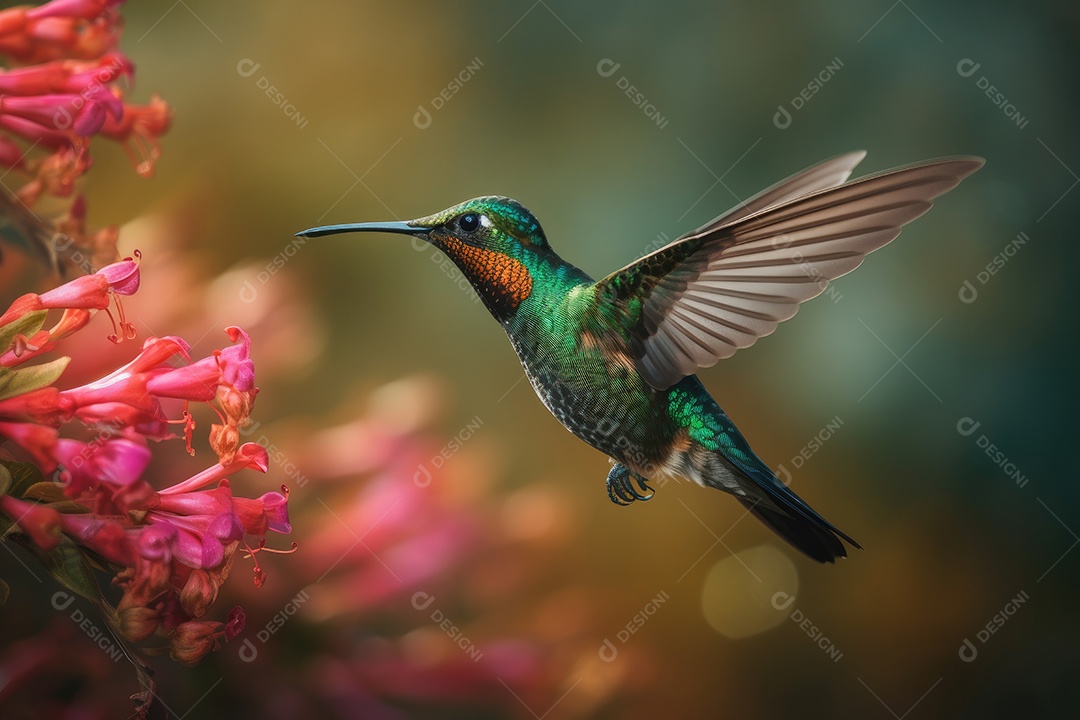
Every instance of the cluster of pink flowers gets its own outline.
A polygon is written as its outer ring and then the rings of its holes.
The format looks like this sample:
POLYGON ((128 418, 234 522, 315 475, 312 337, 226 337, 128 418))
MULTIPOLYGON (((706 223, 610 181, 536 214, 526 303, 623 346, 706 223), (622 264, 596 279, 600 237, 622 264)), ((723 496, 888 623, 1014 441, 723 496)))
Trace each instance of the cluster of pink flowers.
MULTIPOLYGON (((123 24, 118 7, 124 0, 53 0, 37 7, 21 6, 0 11, 0 53, 17 67, 0 70, 0 169, 19 172, 30 178, 15 192, 17 200, 30 208, 44 193, 65 198, 73 194, 76 180, 92 165, 89 150, 92 137, 101 136, 121 143, 139 174, 149 177, 160 154, 159 138, 168 130, 171 120, 171 108, 155 94, 147 105, 126 104, 120 82, 134 80, 134 64, 117 48, 123 24)), ((116 229, 106 228, 88 236, 83 226, 85 209, 79 200, 57 228, 87 255, 102 263, 116 259, 116 229)))
MULTIPOLYGON (((23 449, 43 473, 54 473, 54 482, 31 487, 22 497, 0 495, 0 508, 43 552, 52 551, 65 537, 116 568, 115 583, 124 591, 116 609, 116 629, 130 642, 141 642, 155 633, 168 635, 173 658, 192 664, 243 629, 244 614, 236 607, 225 623, 202 620, 216 599, 239 547, 253 555, 264 548, 267 531, 290 533, 286 487, 254 499, 233 496, 228 477, 245 468, 267 472, 267 451, 255 443, 240 444, 240 428, 247 422, 257 393, 249 337, 238 327, 226 328, 233 344, 191 363, 188 344, 179 337, 150 337, 132 361, 91 383, 63 390, 55 386, 68 358, 26 367, 64 337, 87 325, 93 311, 117 307, 112 341, 134 337, 134 328, 126 319, 119 299, 139 289, 138 259, 128 258, 41 294, 24 294, 0 318, 0 434, 23 449), (189 404, 203 402, 216 410, 220 422, 211 425, 210 444, 220 460, 213 466, 165 489, 157 490, 143 476, 152 456, 147 441, 173 438, 172 426, 181 426, 190 453, 194 423, 189 404), (61 436, 66 424, 81 425, 96 433, 90 441, 61 436), (63 311, 57 323, 48 330, 43 327, 49 310, 63 311), (179 417, 170 417, 165 407, 183 404, 179 417), (256 537, 254 548, 245 539, 256 537)), ((262 584, 263 572, 255 561, 256 585, 262 584)))

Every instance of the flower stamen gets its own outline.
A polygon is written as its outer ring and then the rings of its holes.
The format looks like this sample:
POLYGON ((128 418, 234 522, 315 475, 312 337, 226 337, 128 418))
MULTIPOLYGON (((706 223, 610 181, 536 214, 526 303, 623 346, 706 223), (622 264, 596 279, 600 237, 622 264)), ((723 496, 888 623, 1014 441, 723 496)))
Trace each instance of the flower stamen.
POLYGON ((294 552, 298 549, 298 543, 293 541, 290 549, 282 549, 268 548, 266 545, 266 539, 263 537, 253 549, 245 540, 241 542, 248 553, 242 556, 245 559, 251 558, 253 562, 253 579, 255 587, 262 587, 266 578, 266 573, 262 569, 255 555, 259 552, 265 552, 273 554, 290 554, 294 552))
POLYGON ((11 350, 15 357, 19 358, 26 352, 37 352, 41 347, 31 343, 29 338, 20 333, 15 335, 12 341, 12 346, 11 350))
POLYGON ((187 402, 185 400, 185 407, 183 412, 184 434, 186 450, 190 456, 195 456, 195 451, 192 445, 193 432, 196 426, 196 423, 187 406, 187 402))
POLYGON ((116 320, 113 316, 112 313, 107 306, 104 310, 112 325, 113 332, 107 335, 107 339, 114 344, 118 344, 122 341, 119 328, 118 328, 116 320))

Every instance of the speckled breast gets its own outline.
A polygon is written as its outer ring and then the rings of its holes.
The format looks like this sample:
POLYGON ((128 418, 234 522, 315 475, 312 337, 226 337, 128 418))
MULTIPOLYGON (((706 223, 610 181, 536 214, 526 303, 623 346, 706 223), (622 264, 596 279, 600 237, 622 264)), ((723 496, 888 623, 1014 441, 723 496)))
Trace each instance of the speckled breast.
POLYGON ((658 458, 667 456, 671 428, 663 392, 643 387, 643 382, 633 370, 606 362, 595 352, 583 348, 576 357, 561 358, 545 343, 531 342, 528 338, 507 332, 537 396, 560 423, 576 436, 602 452, 634 468, 643 469, 652 467, 658 458))

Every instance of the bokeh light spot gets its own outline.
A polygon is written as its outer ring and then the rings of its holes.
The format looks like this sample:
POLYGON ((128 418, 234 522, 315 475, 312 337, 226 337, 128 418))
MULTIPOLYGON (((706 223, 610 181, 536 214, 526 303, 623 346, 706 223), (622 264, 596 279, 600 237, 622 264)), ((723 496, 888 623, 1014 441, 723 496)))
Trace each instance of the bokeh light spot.
POLYGON ((798 575, 795 566, 786 554, 770 545, 762 545, 739 552, 720 560, 710 570, 702 587, 702 612, 709 625, 720 634, 733 639, 748 637, 769 629, 781 623, 788 614, 774 605, 773 598, 778 593, 786 593, 793 598, 798 592, 798 575))

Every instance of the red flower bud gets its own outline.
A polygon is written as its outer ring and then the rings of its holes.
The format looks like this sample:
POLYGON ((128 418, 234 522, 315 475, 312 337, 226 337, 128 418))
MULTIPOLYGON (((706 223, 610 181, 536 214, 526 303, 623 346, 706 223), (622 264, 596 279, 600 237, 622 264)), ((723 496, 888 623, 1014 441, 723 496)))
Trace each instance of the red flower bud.
POLYGON ((154 633, 160 625, 160 617, 157 611, 147 607, 129 607, 118 612, 119 620, 119 629, 122 636, 130 642, 141 642, 154 633))
POLYGON ((189 666, 195 665, 217 645, 217 639, 223 635, 225 626, 223 623, 214 621, 188 621, 177 626, 172 635, 170 646, 170 658, 189 666))
POLYGON ((180 601, 184 611, 193 617, 198 618, 204 616, 217 598, 219 583, 207 571, 195 569, 190 574, 180 594, 180 601))

